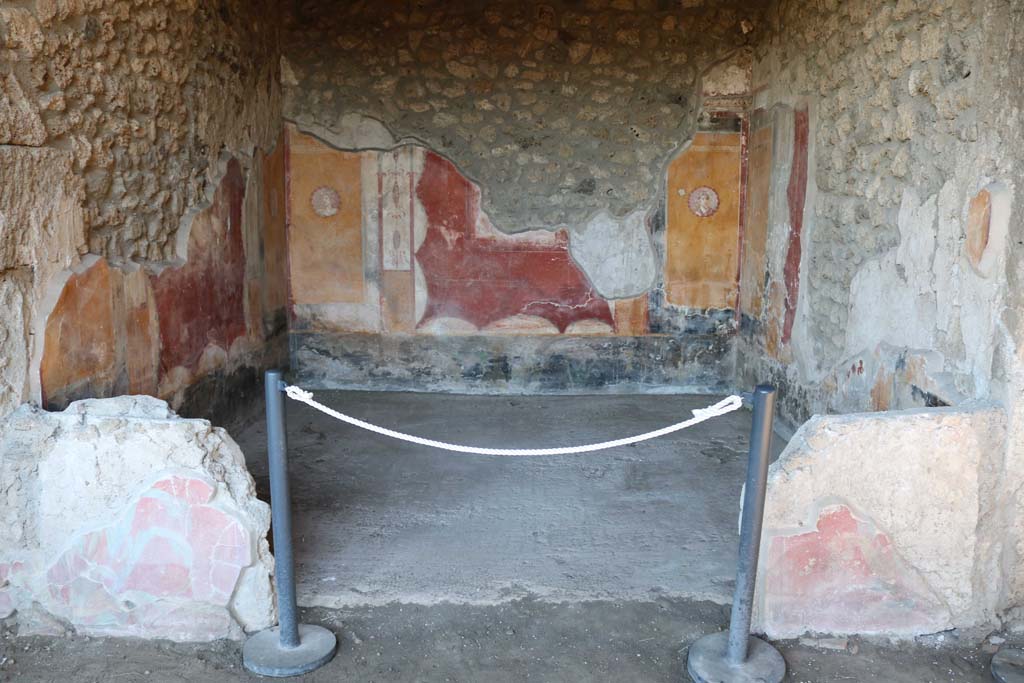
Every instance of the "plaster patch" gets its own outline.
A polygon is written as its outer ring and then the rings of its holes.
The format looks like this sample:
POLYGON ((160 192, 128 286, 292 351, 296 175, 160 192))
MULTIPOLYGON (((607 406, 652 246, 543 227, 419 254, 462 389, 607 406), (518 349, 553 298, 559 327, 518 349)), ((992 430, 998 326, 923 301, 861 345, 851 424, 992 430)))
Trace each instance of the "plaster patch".
POLYGON ((572 231, 569 247, 571 255, 600 295, 609 299, 633 297, 648 291, 653 284, 656 274, 656 267, 653 248, 645 223, 645 212, 636 210, 620 220, 615 219, 607 211, 601 211, 583 226, 572 231))
POLYGON ((882 341, 897 346, 928 349, 934 347, 937 317, 935 287, 935 276, 931 268, 936 247, 935 228, 937 213, 937 196, 933 196, 921 203, 912 191, 905 190, 900 208, 898 222, 901 238, 899 247, 864 265, 854 277, 851 286, 846 348, 849 354, 872 349, 882 341))
POLYGON ((400 144, 381 121, 358 113, 347 113, 338 117, 335 125, 327 126, 303 119, 296 122, 301 130, 326 142, 334 148, 349 150, 388 150, 400 144))

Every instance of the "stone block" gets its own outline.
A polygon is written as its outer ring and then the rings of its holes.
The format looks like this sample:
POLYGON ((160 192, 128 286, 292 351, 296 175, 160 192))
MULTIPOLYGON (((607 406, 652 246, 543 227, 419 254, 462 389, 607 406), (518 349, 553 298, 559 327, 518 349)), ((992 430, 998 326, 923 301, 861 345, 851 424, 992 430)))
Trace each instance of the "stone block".
POLYGON ((225 431, 204 420, 179 419, 164 402, 144 395, 77 401, 61 413, 49 413, 24 404, 0 424, 0 542, 0 615, 16 612, 21 632, 51 631, 56 623, 84 634, 198 641, 241 637, 243 632, 265 628, 275 621, 271 583, 272 561, 266 539, 269 522, 269 506, 258 500, 241 451, 225 431))
POLYGON ((995 492, 1004 450, 1005 414, 995 407, 978 406, 970 408, 942 408, 814 417, 799 430, 770 471, 756 606, 758 627, 774 639, 811 633, 879 635, 909 637, 955 628, 968 628, 992 622, 1002 579, 989 556, 1004 529, 994 521, 995 492))

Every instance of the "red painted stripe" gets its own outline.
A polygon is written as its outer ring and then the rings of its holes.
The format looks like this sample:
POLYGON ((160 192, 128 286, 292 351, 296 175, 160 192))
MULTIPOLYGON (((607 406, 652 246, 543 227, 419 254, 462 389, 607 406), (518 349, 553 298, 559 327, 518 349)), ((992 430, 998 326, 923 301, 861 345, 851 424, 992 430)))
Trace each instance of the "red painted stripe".
POLYGON ((788 246, 784 269, 784 283, 786 288, 785 313, 782 342, 787 344, 791 337, 799 294, 800 265, 802 253, 801 239, 807 186, 808 167, 809 118, 808 109, 804 109, 795 111, 794 126, 793 160, 787 194, 791 229, 788 238, 788 246))

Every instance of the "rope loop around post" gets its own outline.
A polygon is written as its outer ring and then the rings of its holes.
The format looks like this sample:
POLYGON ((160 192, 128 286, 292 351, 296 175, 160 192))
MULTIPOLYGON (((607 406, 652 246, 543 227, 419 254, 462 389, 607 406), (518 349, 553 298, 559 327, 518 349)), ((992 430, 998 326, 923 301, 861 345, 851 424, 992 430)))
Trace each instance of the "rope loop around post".
POLYGON ((291 399, 305 404, 323 413, 348 424, 395 439, 448 451, 467 454, 505 456, 545 456, 579 454, 630 445, 676 432, 737 410, 743 406, 743 399, 738 395, 732 395, 708 407, 692 410, 693 418, 656 430, 625 438, 580 446, 524 449, 477 447, 439 441, 416 436, 383 427, 350 416, 333 409, 315 400, 313 393, 296 386, 290 385, 285 387, 284 392, 291 399))

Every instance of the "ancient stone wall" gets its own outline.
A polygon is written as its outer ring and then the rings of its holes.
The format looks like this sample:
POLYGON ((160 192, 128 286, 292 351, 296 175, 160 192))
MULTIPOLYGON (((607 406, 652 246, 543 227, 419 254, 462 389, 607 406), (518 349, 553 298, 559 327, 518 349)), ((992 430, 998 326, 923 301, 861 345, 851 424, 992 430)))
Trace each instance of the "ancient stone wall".
POLYGON ((292 365, 300 381, 311 386, 433 390, 591 391, 606 387, 687 391, 724 389, 731 373, 741 163, 738 133, 703 133, 675 164, 668 186, 679 189, 666 219, 636 211, 619 225, 604 211, 579 230, 500 232, 481 209, 480 189, 445 158, 420 146, 404 145, 392 151, 339 151, 288 125, 288 259, 290 272, 292 365), (702 215, 688 208, 685 188, 703 187, 717 204, 702 215))
MULTIPOLYGON (((59 322, 66 335, 64 347, 98 358, 68 358, 68 368, 48 367, 51 388, 72 389, 65 398, 130 390, 155 391, 156 364, 167 353, 150 327, 158 319, 137 317, 148 305, 188 298, 186 292, 168 291, 155 299, 141 283, 166 268, 183 268, 195 219, 212 200, 233 155, 242 166, 236 183, 260 185, 262 150, 269 153, 279 136, 281 123, 277 2, 199 2, 193 0, 39 0, 5 4, 0 10, 0 175, 0 296, 12 313, 0 319, 0 415, 24 400, 41 398, 40 374, 48 315, 57 304, 65 281, 79 279, 98 257, 122 296, 76 301, 71 320, 59 322), (101 344, 91 352, 84 342, 118 335, 120 345, 126 329, 133 339, 128 350, 101 344), (92 377, 90 363, 104 369, 92 377)), ((258 316, 257 305, 268 310, 270 302, 232 300, 235 317, 243 306, 258 316)), ((263 261, 255 258, 246 266, 236 257, 235 266, 251 270, 235 279, 256 278, 263 261)), ((258 203, 261 192, 251 191, 256 204, 248 213, 250 223, 263 225, 258 203)), ((283 273, 277 286, 276 314, 283 325, 283 273)), ((258 225, 245 234, 261 234, 258 225)), ((273 170, 283 178, 283 165, 273 170)), ((283 252, 279 245, 270 261, 283 252)))
POLYGON ((49 284, 49 298, 41 304, 41 350, 32 371, 38 366, 41 405, 56 410, 79 398, 137 394, 156 395, 189 414, 230 419, 229 405, 257 387, 254 369, 283 362, 286 305, 284 151, 283 141, 267 156, 258 150, 246 181, 240 164, 234 157, 225 162, 223 176, 210 206, 197 213, 188 229, 186 261, 153 274, 142 268, 124 269, 90 254, 75 268, 59 272, 49 284))
POLYGON ((694 132, 701 107, 700 76, 714 64, 753 40, 761 28, 758 3, 637 0, 588 0, 584 2, 524 3, 520 2, 456 3, 426 0, 412 4, 385 2, 338 4, 305 0, 288 17, 285 45, 286 118, 342 149, 391 148, 401 141, 416 141, 448 158, 482 189, 482 207, 499 229, 514 231, 534 228, 581 227, 603 209, 619 219, 636 210, 653 208, 662 187, 665 163, 694 132))
MULTIPOLYGON (((1018 494, 1024 479, 1019 433, 1022 390, 1021 266, 1019 194, 1024 157, 1024 129, 1019 114, 1024 107, 1024 16, 1018 3, 993 1, 795 2, 780 0, 769 8, 770 23, 756 49, 749 163, 748 208, 740 284, 743 333, 738 353, 739 383, 770 380, 780 385, 783 421, 796 426, 812 414, 958 404, 975 397, 1002 401, 1010 417, 1005 457, 986 460, 982 476, 999 480, 987 495, 985 521, 996 534, 978 540, 986 564, 1000 567, 993 594, 986 592, 978 606, 1019 621, 1024 582, 1021 570, 1023 504, 1018 494), (800 166, 806 162, 806 187, 800 192, 800 166)), ((856 509, 831 508, 818 521, 821 538, 855 519, 857 529, 865 529, 856 509)), ((865 467, 862 484, 885 477, 875 462, 865 467)))
MULTIPOLYGON (((1006 187, 1014 191, 1016 198, 1008 224, 1006 261, 990 265, 1005 268, 1007 293, 1004 307, 1000 314, 1000 345, 995 372, 997 391, 1001 394, 1010 415, 1006 462, 1000 474, 1002 484, 997 501, 1002 512, 998 521, 1010 530, 998 548, 1001 552, 1000 562, 1013 576, 1004 587, 999 601, 1005 619, 1019 626, 1024 615, 1020 606, 1024 604, 1024 516, 1024 498, 1019 494, 1024 488, 1024 382, 1024 317, 1020 313, 1024 308, 1024 246, 1020 205, 1021 171, 1024 166, 1024 127, 1020 121, 1020 112, 1024 110, 1024 70, 1016 66, 1024 63, 1024 14, 1017 3, 1015 12, 990 12, 985 23, 985 32, 990 35, 996 48, 989 66, 997 75, 998 89, 995 94, 995 104, 1004 107, 992 123, 998 133, 1003 154, 1016 157, 1013 171, 1007 174, 1006 187), (1011 343, 1002 342, 1007 337, 1011 343)), ((971 226, 985 227, 984 213, 981 220, 968 220, 969 254, 977 253, 971 245, 982 242, 971 235, 991 236, 982 229, 975 233, 971 226)), ((976 265, 983 266, 986 262, 983 252, 976 265)))
POLYGON ((740 349, 742 383, 769 378, 784 387, 783 410, 797 424, 816 412, 844 412, 905 406, 955 404, 972 397, 1001 396, 1002 357, 1010 346, 1000 319, 1006 303, 1005 255, 1021 154, 1011 142, 1020 138, 1021 123, 1012 113, 1015 74, 1005 48, 1012 43, 1013 12, 1006 2, 933 1, 797 3, 781 0, 770 7, 766 39, 756 45, 750 155, 749 219, 746 223, 741 292, 746 345, 740 349))
POLYGON ((757 3, 670 3, 592 0, 586 3, 358 4, 297 3, 288 18, 284 51, 285 115, 294 127, 289 137, 289 246, 293 300, 293 361, 304 380, 331 386, 557 389, 668 384, 677 388, 722 387, 731 373, 742 208, 743 119, 749 98, 751 50, 762 17, 757 3), (480 353, 466 358, 469 341, 450 337, 474 336, 480 353), (400 347, 407 351, 398 359, 382 355, 400 347), (368 338, 364 334, 403 337, 395 340, 368 338), (650 335, 657 340, 622 339, 650 335))
POLYGON ((221 151, 272 147, 280 127, 277 3, 225 1, 211 4, 192 0, 37 0, 0 9, 0 30, 5 59, 0 69, 5 97, 0 108, 0 144, 70 150, 75 173, 83 179, 83 204, 89 251, 113 260, 169 261, 178 258, 175 238, 184 215, 209 199, 221 151))

